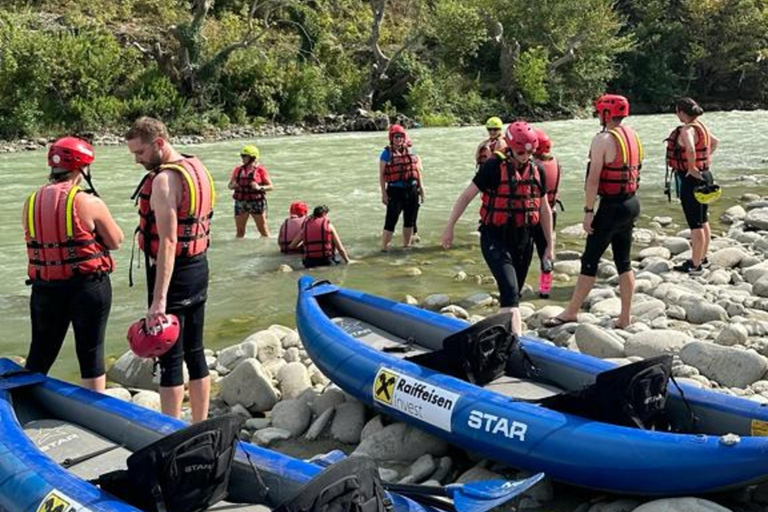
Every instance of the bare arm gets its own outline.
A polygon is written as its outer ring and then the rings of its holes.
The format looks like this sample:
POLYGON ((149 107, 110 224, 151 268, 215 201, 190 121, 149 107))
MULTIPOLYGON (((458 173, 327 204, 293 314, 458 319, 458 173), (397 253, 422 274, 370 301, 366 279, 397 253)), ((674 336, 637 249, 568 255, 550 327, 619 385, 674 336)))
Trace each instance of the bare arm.
POLYGON ((382 203, 386 205, 388 203, 388 199, 386 191, 386 185, 385 174, 386 162, 379 160, 379 177, 381 193, 382 203))
POLYGON ((118 250, 124 239, 124 234, 112 216, 105 202, 99 198, 94 196, 86 196, 82 198, 88 218, 93 222, 95 232, 103 245, 111 250, 118 250))
POLYGON ((448 249, 452 246, 455 225, 473 199, 480 191, 473 181, 464 190, 457 199, 448 220, 446 227, 442 236, 442 246, 444 249, 448 249))
POLYGON ((718 138, 716 137, 710 132, 710 153, 714 153, 718 147, 720 142, 718 138))
POLYGON ((349 263, 350 259, 346 250, 342 243, 340 238, 334 226, 331 223, 330 227, 333 243, 338 252, 345 263, 349 263))
POLYGON ((270 191, 274 190, 274 185, 271 181, 271 179, 265 170, 264 178, 264 182, 261 184, 256 186, 257 190, 264 192, 270 191))
MULTIPOLYGON (((599 188, 600 176, 604 162, 606 161, 607 143, 609 135, 605 134, 594 138, 590 150, 590 160, 585 188, 585 208, 594 210, 599 188)), ((591 225, 594 217, 594 212, 590 213, 585 213, 583 227, 588 234, 592 234, 592 229, 591 225)))
POLYGON ((547 248, 545 254, 547 258, 551 261, 554 259, 554 237, 552 223, 553 225, 552 211, 548 201, 547 202, 546 195, 542 198, 540 210, 540 220, 547 244, 547 248))
POLYGON ((178 242, 177 237, 178 215, 178 193, 181 189, 181 183, 177 174, 167 171, 161 173, 154 179, 150 201, 150 205, 155 215, 159 240, 156 267, 156 279, 153 294, 153 301, 148 311, 147 318, 149 325, 154 325, 157 318, 161 319, 165 314, 167 303, 167 295, 175 263, 176 246, 178 242))
POLYGON ((417 185, 421 199, 422 204, 425 198, 425 190, 423 176, 423 167, 421 157, 416 156, 417 160, 417 185))
POLYGON ((690 175, 698 178, 701 175, 696 167, 696 157, 694 128, 691 126, 687 126, 680 132, 679 140, 686 152, 686 159, 685 163, 687 172, 686 176, 690 175))
POLYGON ((304 239, 304 230, 300 229, 296 236, 294 238, 289 245, 289 250, 294 250, 298 248, 302 243, 304 239))
POLYGON ((235 168, 231 174, 230 179, 228 185, 229 190, 233 190, 238 187, 237 186, 237 174, 238 168, 235 168))

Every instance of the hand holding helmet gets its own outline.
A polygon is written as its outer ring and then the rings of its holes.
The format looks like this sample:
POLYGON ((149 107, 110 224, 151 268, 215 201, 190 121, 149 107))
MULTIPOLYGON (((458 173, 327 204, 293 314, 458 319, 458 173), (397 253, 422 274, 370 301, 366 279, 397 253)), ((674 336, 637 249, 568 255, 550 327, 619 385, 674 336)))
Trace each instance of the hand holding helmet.
POLYGON ((127 337, 131 350, 139 357, 146 358, 160 357, 169 351, 175 344, 179 338, 180 330, 180 326, 178 318, 174 314, 170 314, 165 317, 163 321, 151 328, 147 327, 146 320, 142 318, 131 325, 128 330, 127 337))

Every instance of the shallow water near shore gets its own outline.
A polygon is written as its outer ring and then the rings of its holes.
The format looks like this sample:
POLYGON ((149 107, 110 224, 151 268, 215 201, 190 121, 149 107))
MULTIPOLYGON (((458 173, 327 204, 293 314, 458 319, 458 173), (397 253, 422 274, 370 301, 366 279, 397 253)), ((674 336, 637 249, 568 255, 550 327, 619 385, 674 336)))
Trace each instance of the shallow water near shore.
MULTIPOLYGON (((215 349, 238 342, 247 334, 275 323, 293 325, 296 281, 301 272, 281 273, 276 270, 284 262, 299 270, 300 259, 279 254, 274 237, 291 201, 304 199, 309 205, 326 204, 331 208, 331 217, 356 264, 312 271, 314 276, 400 300, 408 293, 420 299, 431 293, 447 293, 455 300, 479 291, 494 291, 494 284, 477 284, 473 276, 489 274, 480 253, 475 232, 479 203, 476 199, 456 228, 455 249, 445 252, 437 244, 454 200, 473 175, 473 151, 485 133, 481 127, 413 130, 410 135, 418 152, 424 159, 427 197, 419 215, 420 246, 408 251, 395 249, 385 255, 378 251, 385 207, 379 201, 377 156, 386 142, 385 133, 364 133, 313 135, 256 140, 265 162, 277 189, 269 195, 270 239, 259 239, 253 223, 245 240, 235 240, 231 198, 226 186, 231 169, 238 161, 238 151, 245 141, 232 141, 181 148, 200 157, 215 177, 218 196, 210 257, 211 279, 206 324, 206 346, 215 349), (408 278, 405 268, 418 266, 423 274, 408 278), (459 283, 451 278, 461 270, 471 277, 459 283)), ((26 355, 29 339, 28 299, 30 290, 25 284, 26 260, 20 219, 23 200, 46 179, 44 152, 0 155, 0 211, 5 222, 0 225, 0 298, 0 355, 26 355)), ((112 276, 114 295, 106 346, 107 357, 118 356, 126 349, 125 332, 130 323, 145 313, 144 269, 134 269, 135 287, 128 287, 128 265, 137 215, 130 197, 144 170, 135 164, 125 147, 99 147, 93 171, 95 184, 125 232, 127 241, 115 255, 118 268, 112 276)), ((763 174, 768 170, 768 159, 759 149, 768 146, 768 130, 760 129, 766 124, 764 112, 725 112, 704 115, 704 120, 722 142, 714 160, 715 175, 726 191, 712 213, 714 232, 722 231, 716 218, 745 192, 763 194, 767 191, 738 178, 746 175, 763 174), (758 148, 751 154, 741 154, 744 147, 758 148)), ((558 230, 582 221, 583 181, 589 143, 597 128, 596 120, 572 120, 538 124, 549 134, 564 170, 561 195, 567 211, 559 213, 558 230)), ((663 191, 665 137, 678 123, 673 115, 632 117, 629 124, 637 130, 645 146, 646 158, 641 181, 642 227, 654 216, 671 216, 675 221, 670 233, 685 228, 679 204, 668 204, 663 191)), ((71 333, 51 374, 70 379, 78 375, 71 333)), ((563 303, 571 295, 572 283, 556 287, 550 302, 563 303)), ((559 235, 557 249, 583 249, 583 241, 559 235)), ((537 262, 533 262, 529 283, 534 284, 537 262)))

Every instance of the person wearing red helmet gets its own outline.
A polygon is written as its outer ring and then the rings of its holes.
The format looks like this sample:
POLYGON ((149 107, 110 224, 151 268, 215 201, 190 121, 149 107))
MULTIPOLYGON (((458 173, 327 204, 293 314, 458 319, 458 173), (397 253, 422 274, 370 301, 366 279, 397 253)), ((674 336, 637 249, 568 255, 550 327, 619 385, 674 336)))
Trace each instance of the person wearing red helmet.
POLYGON ((402 126, 396 124, 389 127, 389 145, 385 147, 380 156, 380 185, 382 202, 387 208, 384 228, 382 234, 382 251, 387 251, 391 242, 395 228, 401 213, 403 217, 403 247, 409 247, 412 242, 419 206, 425 197, 425 192, 423 182, 421 161, 412 148, 405 130, 402 126))
POLYGON ((105 390, 104 340, 112 299, 110 276, 115 264, 109 251, 118 249, 123 241, 123 234, 106 205, 94 192, 90 180, 90 165, 95 159, 93 147, 85 141, 75 137, 64 137, 53 143, 48 151, 49 182, 31 195, 24 204, 22 215, 28 258, 28 282, 31 286, 30 311, 32 335, 26 366, 29 370, 47 374, 59 353, 71 323, 74 331, 76 349, 83 386, 98 391, 105 390), (90 187, 86 190, 79 187, 84 179, 90 187))
MULTIPOLYGON (((555 232, 557 215, 556 205, 563 209, 562 202, 558 199, 558 195, 562 172, 559 161, 551 154, 552 144, 551 140, 545 132, 539 129, 534 129, 538 139, 538 147, 534 155, 534 160, 544 171, 547 188, 547 200, 552 211, 552 220, 553 240, 555 232)), ((551 290, 552 276, 552 262, 545 257, 547 241, 540 223, 534 232, 534 239, 537 252, 540 262, 540 269, 538 289, 540 298, 548 298, 551 290)))
POLYGON ((504 152, 498 152, 484 164, 456 201, 441 240, 444 249, 449 249, 453 242, 455 225, 475 196, 482 192, 482 203, 480 215, 481 248, 484 259, 496 280, 500 295, 501 312, 511 312, 513 334, 521 333, 521 321, 519 309, 520 288, 525 281, 532 258, 534 247, 533 233, 535 228, 541 224, 547 244, 544 257, 552 261, 552 215, 549 203, 546 199, 546 180, 543 169, 531 159, 539 143, 536 134, 527 122, 515 122, 508 126, 505 135, 507 147, 504 152))
POLYGON ((233 191, 233 198, 235 202, 234 208, 237 238, 244 238, 249 217, 253 218, 261 237, 269 237, 270 233, 267 223, 267 202, 266 193, 274 190, 274 186, 264 165, 259 161, 260 151, 255 145, 249 144, 241 149, 240 154, 242 165, 235 167, 231 174, 228 188, 233 191))
POLYGON ((304 255, 302 262, 305 268, 311 268, 336 265, 338 262, 335 256, 337 251, 346 264, 352 263, 336 229, 328 217, 329 210, 327 206, 321 205, 314 208, 313 213, 303 223, 298 233, 289 246, 289 250, 295 250, 301 247, 304 255))
POLYGON ((306 203, 300 201, 292 202, 289 208, 289 217, 285 219, 280 228, 278 238, 278 245, 282 253, 297 252, 301 252, 298 248, 291 251, 289 246, 293 240, 299 233, 304 222, 305 222, 308 210, 306 203))
POLYGON ((125 136, 129 150, 134 156, 136 163, 141 164, 148 172, 141 181, 133 197, 138 197, 139 223, 137 230, 138 245, 145 255, 148 299, 149 305, 145 320, 148 329, 152 330, 166 321, 166 314, 173 313, 178 317, 181 330, 179 341, 173 348, 159 358, 161 406, 163 413, 179 418, 184 395, 183 362, 189 372, 189 391, 193 423, 207 419, 210 393, 210 377, 203 346, 203 334, 209 275, 207 252, 210 242, 210 222, 213 212, 215 193, 212 177, 203 164, 194 156, 181 154, 172 147, 166 126, 157 119, 142 117, 135 122, 125 136))
POLYGON ((642 145, 636 132, 621 122, 630 114, 629 102, 623 95, 603 94, 594 105, 603 129, 593 138, 586 180, 583 228, 588 235, 581 261, 581 270, 570 302, 561 314, 544 322, 545 327, 552 327, 575 321, 581 306, 595 282, 599 262, 606 249, 611 245, 615 264, 618 272, 621 310, 615 326, 623 329, 631 323, 630 313, 634 288, 634 275, 631 265, 631 252, 633 227, 640 213, 640 203, 636 194, 639 184, 643 155, 642 145), (595 214, 595 204, 600 196, 599 210, 595 214))

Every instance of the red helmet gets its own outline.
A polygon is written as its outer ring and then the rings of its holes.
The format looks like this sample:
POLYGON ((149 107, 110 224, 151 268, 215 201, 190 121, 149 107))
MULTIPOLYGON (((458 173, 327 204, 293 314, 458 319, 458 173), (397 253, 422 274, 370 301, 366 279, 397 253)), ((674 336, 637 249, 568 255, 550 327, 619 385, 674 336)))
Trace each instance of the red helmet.
POLYGON ((405 140, 407 138, 406 131, 404 127, 398 124, 395 124, 390 126, 388 134, 389 139, 390 143, 392 142, 395 134, 401 134, 405 140))
POLYGON ((289 211, 290 215, 293 215, 298 217, 302 217, 307 215, 308 210, 308 206, 304 202, 300 201, 295 202, 291 203, 289 211))
POLYGON ((77 171, 91 164, 95 159, 94 151, 92 146, 84 140, 74 137, 68 136, 57 140, 50 147, 48 153, 48 166, 52 168, 60 168, 72 171, 77 171))
POLYGON ((508 146, 517 153, 527 152, 534 153, 538 146, 538 139, 536 133, 528 123, 519 121, 511 124, 507 127, 504 136, 508 146))
POLYGON ((545 155, 551 153, 552 144, 551 140, 546 133, 539 129, 534 129, 537 136, 538 142, 538 148, 537 153, 545 155))
POLYGON ((629 100, 625 96, 610 94, 604 94, 597 99, 595 103, 595 109, 602 124, 615 117, 625 117, 629 116, 630 110, 629 100))
POLYGON ((141 319, 131 325, 128 330, 127 337, 131 350, 138 356, 144 358, 160 357, 171 349, 177 341, 180 333, 180 327, 178 318, 172 314, 168 314, 165 320, 154 333, 146 331, 145 319, 141 319))

